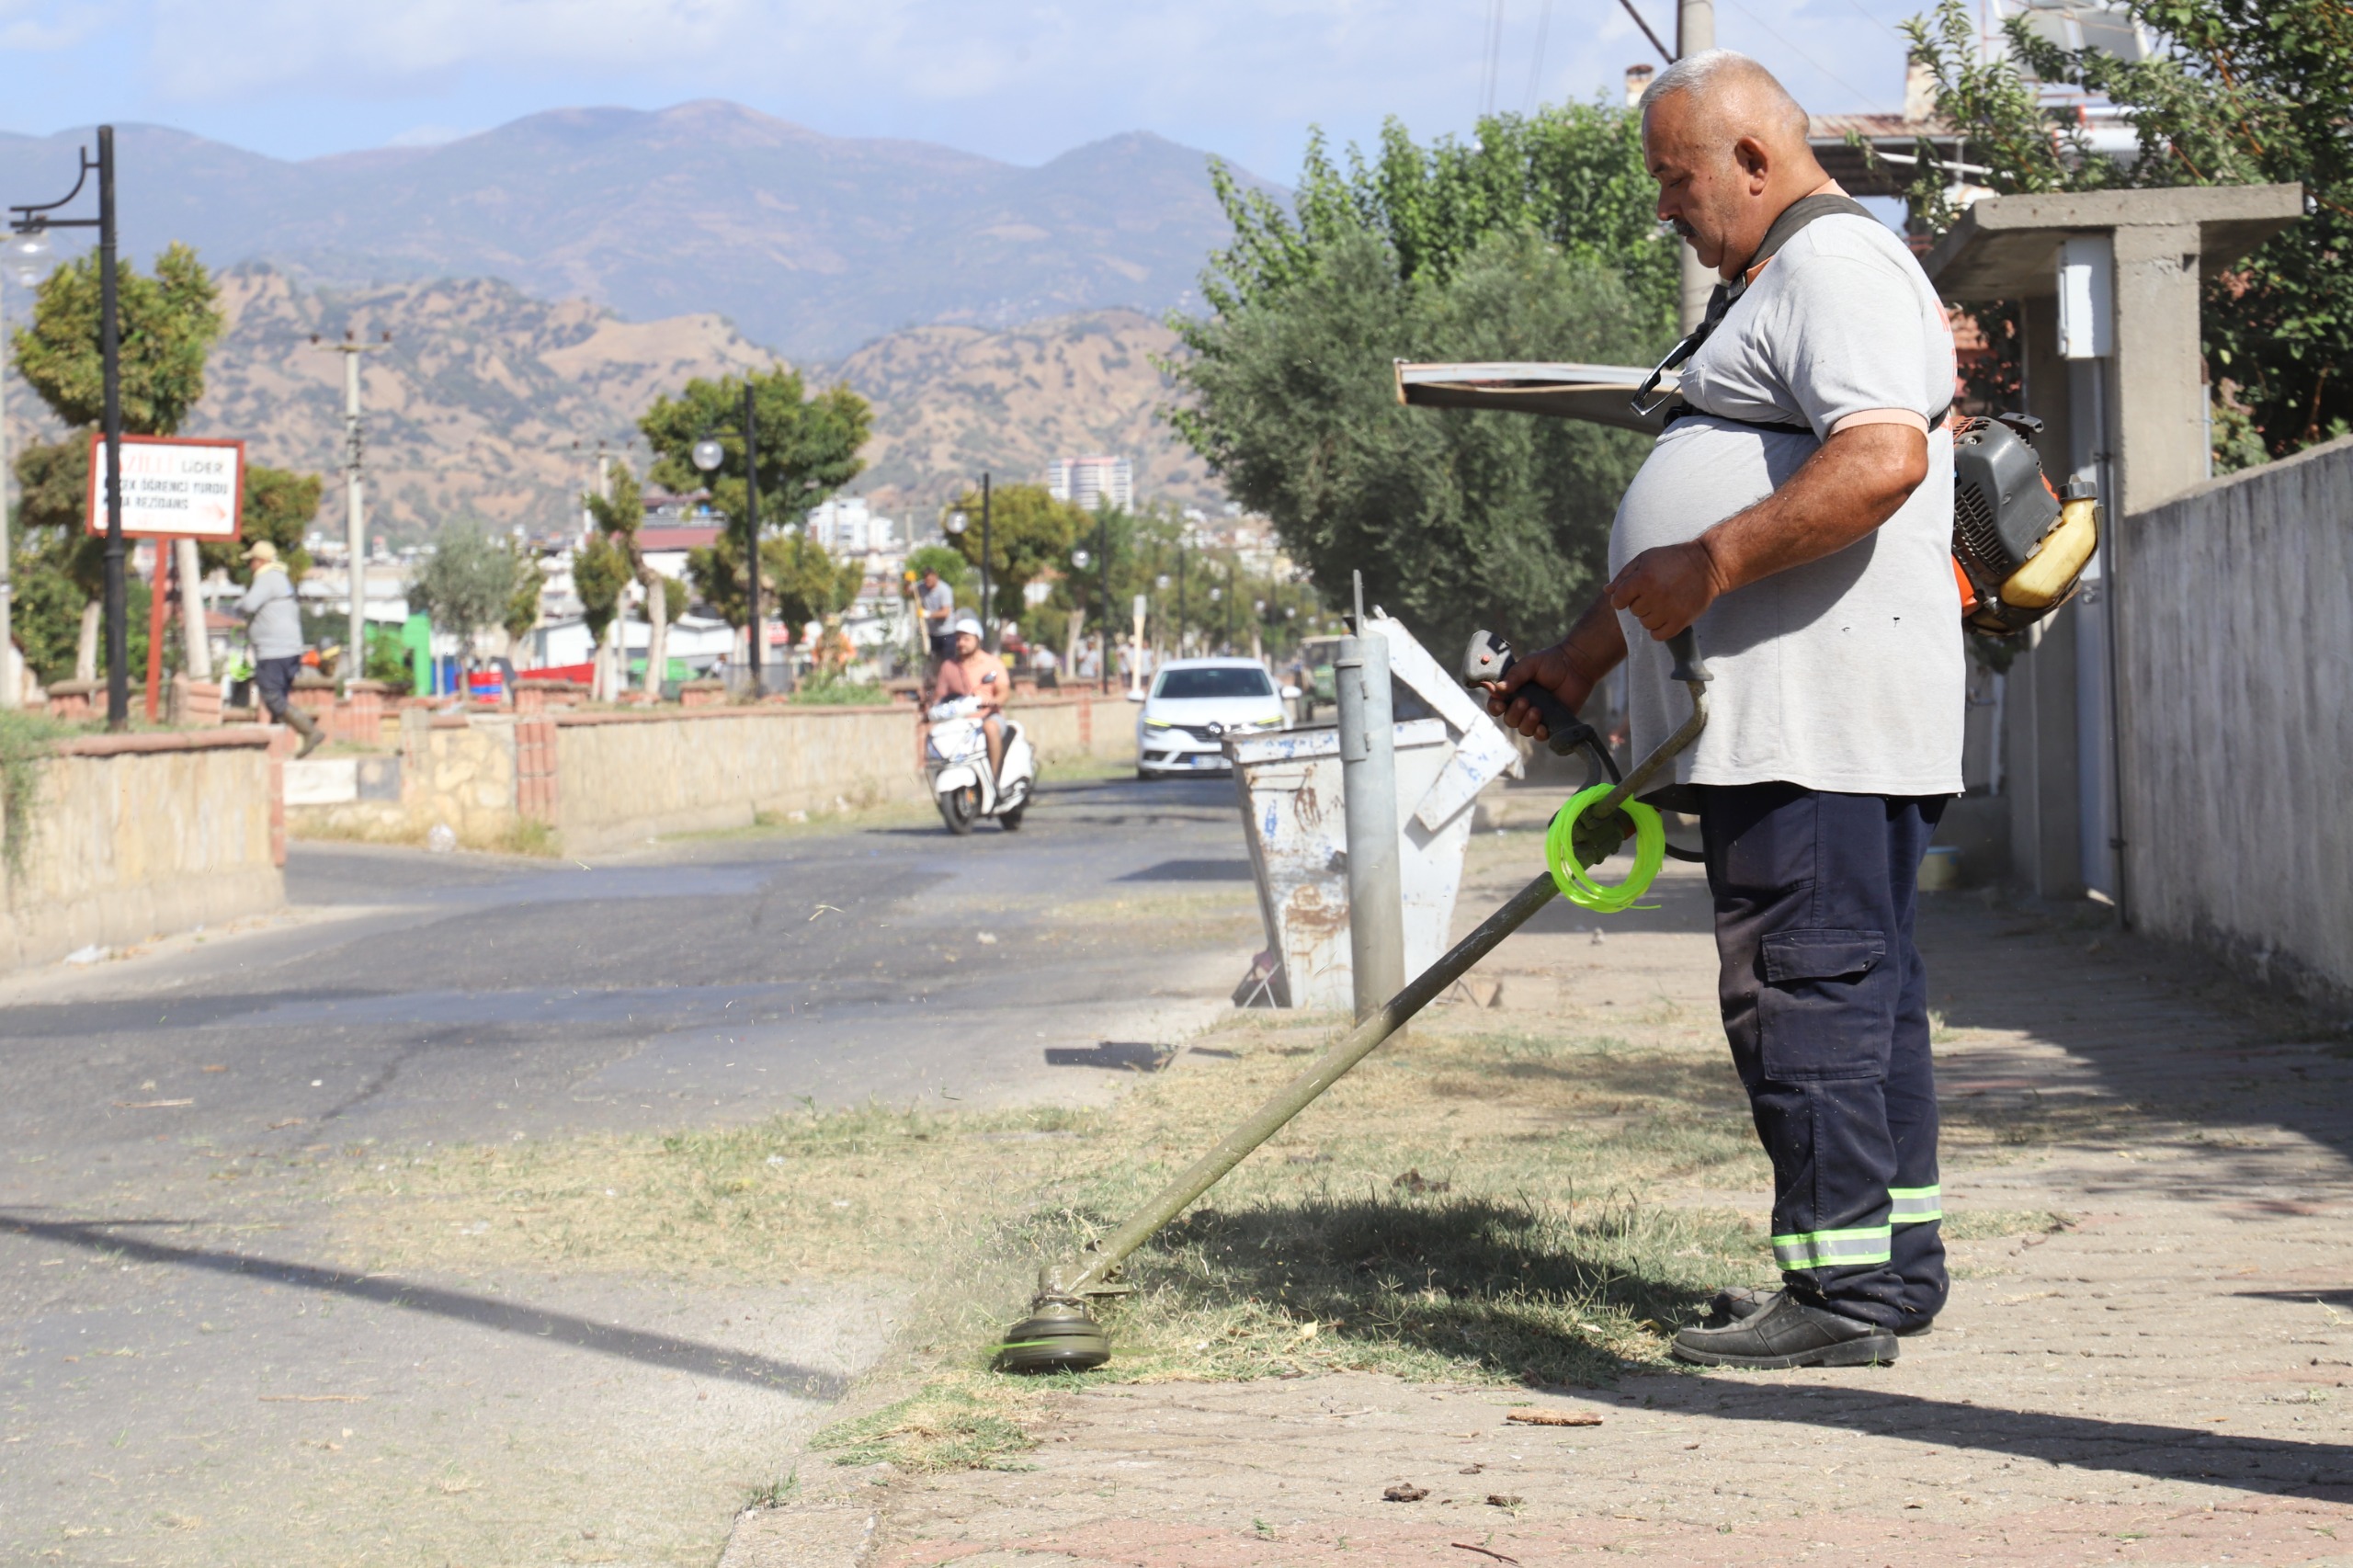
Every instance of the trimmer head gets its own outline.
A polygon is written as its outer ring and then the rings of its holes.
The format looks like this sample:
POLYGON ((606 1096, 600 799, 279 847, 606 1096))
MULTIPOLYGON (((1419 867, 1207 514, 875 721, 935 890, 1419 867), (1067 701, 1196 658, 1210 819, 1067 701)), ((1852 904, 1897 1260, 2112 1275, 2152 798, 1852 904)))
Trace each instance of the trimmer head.
POLYGON ((999 1350, 996 1363, 1000 1370, 1025 1374, 1065 1370, 1086 1370, 1104 1364, 1110 1356, 1107 1335, 1080 1301, 1070 1298, 1040 1295, 1031 1303, 1031 1314, 1011 1328, 999 1350))

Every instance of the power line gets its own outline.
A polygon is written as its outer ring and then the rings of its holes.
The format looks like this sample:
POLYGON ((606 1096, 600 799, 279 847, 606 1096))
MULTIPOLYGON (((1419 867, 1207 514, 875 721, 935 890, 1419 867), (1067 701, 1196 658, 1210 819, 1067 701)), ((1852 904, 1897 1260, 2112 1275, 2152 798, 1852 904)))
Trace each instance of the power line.
POLYGON ((1537 106, 1540 92, 1543 60, 1548 41, 1550 13, 1552 0, 1540 0, 1540 9, 1527 90, 1522 113, 1532 113, 1537 106))
POLYGON ((1814 67, 1820 74, 1854 94, 1860 107, 1884 108, 1884 100, 1858 87, 1839 75, 1802 47, 1772 27, 1738 0, 1726 0, 1743 16, 1814 67))
POLYGON ((1480 93, 1479 115, 1483 118, 1494 114, 1500 74, 1501 40, 1504 24, 1506 0, 1488 0, 1480 93))
POLYGON ((1671 65, 1675 62, 1676 55, 1662 41, 1635 6, 1632 0, 1620 0, 1621 6, 1660 55, 1664 63, 1671 65))

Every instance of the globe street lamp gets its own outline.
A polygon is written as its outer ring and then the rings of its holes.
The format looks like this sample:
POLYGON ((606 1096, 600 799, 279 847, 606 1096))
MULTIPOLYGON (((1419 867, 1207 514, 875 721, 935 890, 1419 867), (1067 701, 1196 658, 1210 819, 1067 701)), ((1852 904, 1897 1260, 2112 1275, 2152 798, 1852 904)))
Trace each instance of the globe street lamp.
MULTIPOLYGON (((749 378, 745 381, 741 421, 746 485, 745 519, 748 583, 747 627, 751 668, 751 689, 755 701, 765 695, 764 669, 765 662, 760 608, 761 575, 755 389, 749 378)), ((690 461, 707 476, 714 474, 725 461, 725 448, 713 433, 706 431, 690 449, 690 461)))
POLYGON ((128 726, 129 700, 120 463, 122 437, 119 373, 119 335, 113 126, 97 128, 97 157, 81 149, 76 185, 63 197, 46 204, 11 204, 9 258, 21 276, 46 260, 49 228, 97 228, 99 232, 100 325, 104 500, 107 522, 104 580, 105 643, 108 670, 108 728, 118 732, 128 726), (50 213, 77 199, 92 172, 98 174, 97 216, 82 219, 52 218, 50 213))

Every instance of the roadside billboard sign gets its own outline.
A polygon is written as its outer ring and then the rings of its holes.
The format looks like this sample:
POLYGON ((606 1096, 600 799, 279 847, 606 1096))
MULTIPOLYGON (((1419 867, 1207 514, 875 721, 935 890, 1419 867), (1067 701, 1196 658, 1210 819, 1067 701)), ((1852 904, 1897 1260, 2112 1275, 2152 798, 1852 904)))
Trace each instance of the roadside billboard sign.
MULTIPOLYGON (((166 538, 190 537, 204 540, 232 540, 241 536, 244 442, 235 440, 128 436, 121 438, 122 531, 125 537, 166 538)), ((96 432, 92 433, 86 527, 89 533, 103 537, 106 532, 103 441, 96 432)))

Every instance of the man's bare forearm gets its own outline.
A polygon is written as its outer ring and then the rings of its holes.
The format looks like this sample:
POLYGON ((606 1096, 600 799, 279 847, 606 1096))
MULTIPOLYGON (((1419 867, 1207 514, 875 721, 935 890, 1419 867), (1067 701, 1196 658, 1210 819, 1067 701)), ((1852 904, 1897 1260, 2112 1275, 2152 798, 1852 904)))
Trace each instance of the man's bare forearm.
POLYGON ((1622 625, 1606 593, 1596 597, 1557 647, 1591 683, 1596 683, 1625 658, 1627 651, 1622 625))
POLYGON ((1863 539, 1892 517, 1927 475, 1926 436, 1905 425, 1878 424, 1839 432, 1824 444, 1785 485, 1762 501, 1711 528, 1699 538, 1714 567, 1722 594, 1836 552, 1863 539))

